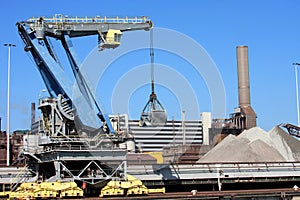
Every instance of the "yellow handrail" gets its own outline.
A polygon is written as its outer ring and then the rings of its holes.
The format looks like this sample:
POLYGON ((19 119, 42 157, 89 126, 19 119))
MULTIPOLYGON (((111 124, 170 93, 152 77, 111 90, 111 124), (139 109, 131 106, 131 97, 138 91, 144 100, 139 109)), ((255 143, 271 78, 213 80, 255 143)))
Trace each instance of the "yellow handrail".
POLYGON ((27 163, 18 173, 14 178, 15 179, 12 179, 10 183, 11 184, 10 187, 11 192, 13 188, 12 189, 12 184, 15 183, 17 184, 16 180, 17 180, 22 173, 27 169, 27 163))

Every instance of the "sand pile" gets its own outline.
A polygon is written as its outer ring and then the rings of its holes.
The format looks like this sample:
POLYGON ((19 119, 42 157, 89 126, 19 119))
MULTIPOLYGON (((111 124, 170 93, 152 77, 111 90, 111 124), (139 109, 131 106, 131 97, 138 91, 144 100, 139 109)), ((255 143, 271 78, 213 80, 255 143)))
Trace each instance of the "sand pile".
POLYGON ((227 136, 224 140, 212 149, 199 160, 197 161, 198 163, 203 162, 267 162, 290 161, 300 161, 300 141, 289 135, 283 130, 278 126, 277 126, 268 132, 267 132, 258 127, 247 130, 243 132, 238 136, 231 135, 227 136))

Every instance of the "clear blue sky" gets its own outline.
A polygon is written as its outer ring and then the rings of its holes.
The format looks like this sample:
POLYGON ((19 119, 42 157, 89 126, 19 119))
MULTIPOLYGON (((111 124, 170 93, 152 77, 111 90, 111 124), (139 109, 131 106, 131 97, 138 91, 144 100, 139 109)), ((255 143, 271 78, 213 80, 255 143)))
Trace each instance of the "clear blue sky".
MULTIPOLYGON (((11 51, 11 130, 24 129, 30 129, 30 104, 37 101, 40 91, 45 88, 44 84, 35 66, 23 49, 23 44, 18 34, 15 23, 32 17, 49 16, 59 13, 70 16, 88 16, 93 17, 97 15, 104 16, 149 16, 154 23, 155 27, 165 28, 176 31, 187 36, 203 47, 216 65, 224 85, 226 97, 226 116, 233 112, 238 103, 237 92, 236 45, 249 45, 249 61, 251 86, 251 98, 252 106, 258 115, 258 126, 267 130, 278 124, 285 122, 297 124, 295 81, 295 74, 292 62, 300 62, 300 2, 296 0, 255 0, 247 1, 229 0, 225 1, 213 0, 173 1, 139 1, 135 0, 127 1, 101 1, 97 0, 75 1, 68 0, 60 1, 49 0, 39 1, 28 0, 24 1, 11 0, 1 2, 0 65, 0 116, 2 120, 2 131, 6 126, 7 72, 7 48, 1 44, 8 43, 13 43, 18 46, 11 51)), ((145 50, 125 56, 123 64, 121 58, 116 64, 127 66, 120 72, 112 67, 105 75, 100 81, 101 95, 101 100, 108 113, 112 112, 111 105, 112 90, 117 80, 121 80, 123 74, 149 61, 149 52, 145 50), (109 82, 110 78, 115 80, 109 82)), ((196 97, 200 103, 199 112, 211 110, 210 94, 204 81, 193 76, 193 71, 189 64, 181 60, 177 62, 179 58, 158 49, 155 53, 156 62, 174 69, 181 73, 176 64, 186 65, 184 76, 195 91, 196 97)), ((157 95, 168 111, 170 118, 180 119, 180 111, 176 106, 180 103, 175 92, 158 83, 157 90, 157 95)), ((149 87, 145 85, 133 92, 128 103, 131 118, 137 119, 150 94, 149 87)), ((81 58, 84 59, 97 42, 95 38, 95 44, 88 44, 78 49, 81 58)), ((184 91, 183 85, 178 85, 179 91, 184 91)), ((194 115, 187 114, 187 118, 194 119, 194 115)), ((122 38, 126 41, 126 35, 134 33, 126 33, 122 38)), ((172 41, 181 45, 181 41, 172 41)))

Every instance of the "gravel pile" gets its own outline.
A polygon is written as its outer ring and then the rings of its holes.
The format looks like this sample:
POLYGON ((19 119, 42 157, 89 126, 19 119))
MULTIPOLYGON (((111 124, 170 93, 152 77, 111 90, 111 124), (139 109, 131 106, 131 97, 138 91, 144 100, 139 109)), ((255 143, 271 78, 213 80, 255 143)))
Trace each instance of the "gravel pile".
POLYGON ((260 128, 256 127, 246 130, 237 136, 231 135, 228 136, 220 143, 203 156, 202 158, 197 161, 198 163, 205 162, 271 162, 300 161, 300 142, 296 139, 288 134, 278 126, 267 132, 260 128))

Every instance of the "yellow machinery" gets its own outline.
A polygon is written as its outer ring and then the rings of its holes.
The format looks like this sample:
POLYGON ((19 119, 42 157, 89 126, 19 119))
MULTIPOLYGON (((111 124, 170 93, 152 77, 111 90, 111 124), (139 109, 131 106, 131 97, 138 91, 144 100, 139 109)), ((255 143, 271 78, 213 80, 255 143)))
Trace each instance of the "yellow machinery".
POLYGON ((155 189, 149 189, 144 185, 143 185, 142 181, 138 180, 132 176, 131 175, 127 175, 127 180, 123 181, 110 181, 105 187, 101 189, 100 197, 109 196, 122 196, 127 195, 125 196, 132 195, 146 195, 152 193, 165 193, 165 188, 155 189))
POLYGON ((34 192, 37 187, 38 187, 38 183, 23 183, 13 192, 9 192, 8 195, 9 199, 34 199, 34 192))
POLYGON ((68 197, 82 197, 83 195, 83 190, 80 188, 76 186, 78 185, 74 182, 61 182, 57 181, 59 182, 42 182, 35 191, 35 197, 47 198, 50 197, 57 197, 61 198, 68 197))
POLYGON ((109 29, 107 33, 106 32, 106 37, 105 37, 106 39, 103 38, 104 42, 100 45, 100 49, 104 49, 113 48, 113 49, 119 46, 120 45, 120 41, 122 34, 123 33, 119 30, 109 29))
POLYGON ((75 197, 83 197, 83 190, 76 186, 78 185, 74 182, 62 182, 58 181, 57 182, 53 182, 31 183, 22 183, 15 191, 11 192, 4 192, 0 193, 0 196, 5 197, 7 196, 10 199, 25 199, 48 198, 54 198, 75 197))

